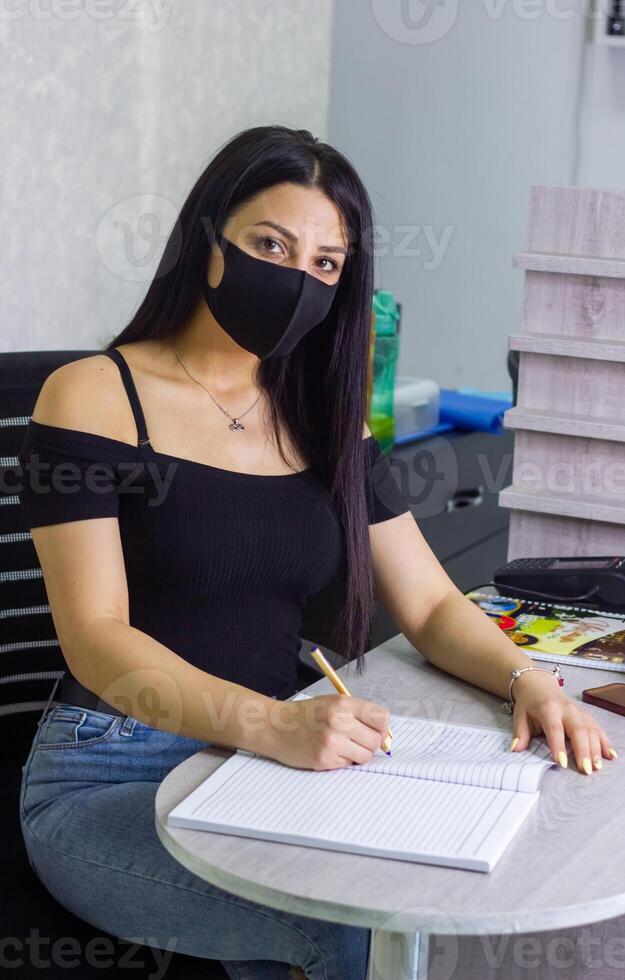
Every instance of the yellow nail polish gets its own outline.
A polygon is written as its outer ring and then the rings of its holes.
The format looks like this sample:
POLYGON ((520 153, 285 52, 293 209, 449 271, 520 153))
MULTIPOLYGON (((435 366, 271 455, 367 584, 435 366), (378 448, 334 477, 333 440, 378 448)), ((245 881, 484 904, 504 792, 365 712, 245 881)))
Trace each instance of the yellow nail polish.
POLYGON ((586 774, 592 774, 592 765, 591 761, 589 757, 584 757, 581 764, 583 769, 586 774))
POLYGON ((512 740, 510 748, 511 751, 515 751, 514 750, 519 740, 519 737, 514 737, 512 740))
POLYGON ((597 756, 593 758, 593 761, 595 768, 599 770, 602 769, 602 760, 597 756))
POLYGON ((558 755, 558 761, 560 765, 564 768, 568 768, 568 758, 566 752, 560 751, 558 755))
POLYGON ((610 747, 608 750, 610 754, 613 758, 618 758, 618 754, 614 748, 610 747))

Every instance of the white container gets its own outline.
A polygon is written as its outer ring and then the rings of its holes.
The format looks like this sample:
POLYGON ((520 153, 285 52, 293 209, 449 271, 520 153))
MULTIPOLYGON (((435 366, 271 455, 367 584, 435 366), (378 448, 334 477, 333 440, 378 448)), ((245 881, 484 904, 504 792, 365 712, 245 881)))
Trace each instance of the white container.
POLYGON ((395 439, 413 434, 438 424, 440 407, 440 388, 433 380, 404 376, 396 376, 394 394, 395 439))

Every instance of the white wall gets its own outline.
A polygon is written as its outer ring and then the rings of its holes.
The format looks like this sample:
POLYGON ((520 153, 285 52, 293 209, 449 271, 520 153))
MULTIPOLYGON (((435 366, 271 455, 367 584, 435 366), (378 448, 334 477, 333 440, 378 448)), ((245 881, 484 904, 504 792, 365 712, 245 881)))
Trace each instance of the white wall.
MULTIPOLYGON (((419 45, 437 19, 419 33, 400 21, 401 0, 147 0, 134 4, 78 4, 79 17, 63 16, 63 4, 13 0, 0 19, 4 50, 2 251, 0 345, 3 350, 98 347, 122 328, 143 296, 173 219, 199 171, 222 141, 246 126, 270 121, 308 127, 349 154, 368 185, 387 246, 378 250, 377 284, 393 289, 405 306, 400 371, 431 376, 444 384, 506 387, 506 337, 520 322, 522 275, 510 265, 512 253, 523 245, 530 183, 571 184, 575 173, 575 117, 584 17, 556 18, 549 10, 581 8, 582 0, 500 0, 447 1, 435 14, 459 14, 440 39, 419 45)), ((625 50, 587 48, 581 124, 580 183, 595 186, 625 186, 625 50)), ((424 10, 420 0, 412 0, 407 9, 414 19, 424 10)))
MULTIPOLYGON (((403 303, 403 333, 399 366, 401 373, 432 377, 444 386, 474 385, 490 390, 510 387, 506 369, 507 337, 519 327, 521 317, 522 273, 512 268, 512 256, 525 242, 529 190, 531 183, 565 185, 572 183, 575 148, 575 112, 585 23, 579 0, 539 1, 473 0, 470 4, 447 0, 421 32, 400 18, 400 0, 338 0, 334 10, 328 138, 351 157, 369 188, 377 216, 394 249, 377 260, 377 285, 392 290, 403 303), (422 255, 399 255, 405 225, 426 227, 410 245, 421 248, 422 255), (451 17, 443 37, 417 44, 437 27, 436 17, 451 17), (440 261, 428 241, 440 242, 446 228, 451 237, 440 261), (559 19, 552 11, 568 7, 573 16, 559 19)), ((596 122, 593 147, 594 173, 601 144, 614 137, 616 118, 596 122)), ((611 78, 611 99, 622 104, 625 88, 611 78)), ((601 177, 614 182, 620 165, 615 161, 611 169, 604 167, 601 177)), ((414 20, 425 10, 419 0, 407 6, 414 20)), ((615 154, 623 170, 625 133, 615 154)))
POLYGON ((581 135, 578 173, 581 186, 625 188, 625 46, 619 49, 589 44, 586 55, 580 131, 581 135))
POLYGON ((3 220, 0 346, 2 350, 97 348, 108 342, 126 323, 143 296, 176 215, 199 172, 222 142, 247 126, 272 122, 299 126, 325 137, 329 65, 331 0, 146 0, 135 3, 66 4, 15 0, 1 6, 0 37, 3 42, 3 220))

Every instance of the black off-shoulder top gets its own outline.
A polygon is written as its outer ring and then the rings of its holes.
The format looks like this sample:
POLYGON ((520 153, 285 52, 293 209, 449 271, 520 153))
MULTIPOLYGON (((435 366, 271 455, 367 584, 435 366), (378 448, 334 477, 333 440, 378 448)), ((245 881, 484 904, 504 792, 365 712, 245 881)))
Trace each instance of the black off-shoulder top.
MULTIPOLYGON (((337 575, 344 559, 343 534, 331 497, 314 467, 288 474, 264 475, 237 472, 157 452, 151 447, 143 413, 131 371, 120 350, 102 351, 117 362, 139 431, 137 447, 105 436, 29 421, 19 456, 23 474, 18 494, 24 521, 28 528, 100 517, 118 518, 128 586, 131 625, 147 633, 201 669, 270 696, 287 697, 295 690, 302 610, 307 597, 319 591, 337 575)), ((367 478, 366 495, 370 524, 388 520, 410 509, 394 479, 388 459, 373 435, 363 440, 371 465, 367 478)))

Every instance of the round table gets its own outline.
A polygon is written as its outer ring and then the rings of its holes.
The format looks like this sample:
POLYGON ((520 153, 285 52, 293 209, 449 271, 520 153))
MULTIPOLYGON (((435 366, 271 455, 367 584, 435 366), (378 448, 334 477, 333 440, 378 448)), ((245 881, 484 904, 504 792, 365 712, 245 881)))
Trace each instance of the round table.
MULTIPOLYGON (((167 827, 166 814, 233 753, 217 746, 202 750, 170 772, 159 787, 156 799, 156 826, 161 842, 178 861, 201 878, 240 896, 284 911, 374 929, 369 980, 409 980, 426 975, 427 935, 472 936, 532 933, 596 923, 625 913, 625 864, 619 856, 625 792, 625 717, 587 705, 609 734, 621 760, 605 761, 603 769, 589 777, 578 773, 571 754, 569 768, 553 767, 543 775, 540 799, 492 872, 483 873, 245 838, 217 833, 167 827)), ((401 633, 367 654, 366 673, 357 678, 351 665, 338 671, 352 694, 385 704, 393 713, 511 730, 511 719, 500 710, 500 699, 441 671, 426 662, 401 633)), ((569 666, 563 657, 563 673, 569 695, 580 700, 582 689, 625 680, 619 672, 569 666)), ((334 689, 325 677, 306 689, 307 694, 332 693, 334 689)))

